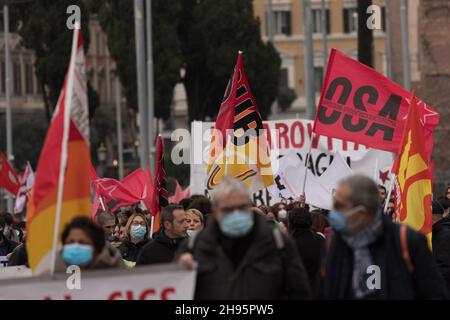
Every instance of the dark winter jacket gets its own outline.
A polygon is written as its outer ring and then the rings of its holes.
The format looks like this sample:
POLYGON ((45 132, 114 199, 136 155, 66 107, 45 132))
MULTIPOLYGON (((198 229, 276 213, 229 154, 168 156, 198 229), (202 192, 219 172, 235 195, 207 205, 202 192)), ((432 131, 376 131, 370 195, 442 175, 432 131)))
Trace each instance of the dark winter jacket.
POLYGON ((448 289, 450 292, 450 216, 440 220, 433 225, 433 233, 432 237, 433 251, 433 255, 443 277, 444 277, 448 289))
POLYGON ((149 241, 146 245, 142 247, 136 261, 136 265, 147 265, 164 263, 168 263, 173 261, 175 253, 184 238, 172 239, 168 238, 164 232, 161 228, 158 233, 154 235, 153 240, 149 241))
POLYGON ((319 272, 322 254, 324 247, 325 239, 313 231, 308 229, 298 229, 293 232, 292 236, 296 244, 297 249, 307 272, 310 282, 311 288, 315 291, 318 285, 319 279, 319 272))
MULTIPOLYGON (((410 272, 401 248, 400 233, 400 225, 393 222, 387 217, 383 215, 383 232, 373 244, 369 246, 374 265, 378 266, 381 278, 380 283, 380 289, 376 289, 365 299, 393 300, 400 299, 404 300, 421 299, 445 299, 449 297, 442 277, 429 249, 425 236, 413 230, 408 227, 406 234, 409 257, 415 270, 410 272)), ((344 241, 339 233, 335 232, 329 245, 324 278, 324 285, 323 298, 328 299, 354 299, 351 286, 353 266, 353 251, 344 241)))
POLYGON ((0 244, 0 256, 5 256, 12 252, 18 244, 18 243, 11 240, 8 240, 1 232, 0 236, 3 241, 0 244))
POLYGON ((146 239, 136 244, 127 239, 122 242, 118 248, 121 253, 123 259, 128 261, 135 262, 140 252, 140 251, 149 241, 150 240, 146 239))
POLYGON ((195 299, 281 299, 285 298, 296 299, 309 299, 311 294, 306 272, 294 244, 293 240, 283 234, 278 230, 274 233, 274 228, 268 224, 265 218, 255 214, 255 224, 250 238, 246 237, 239 240, 242 242, 233 247, 234 252, 226 253, 227 249, 223 248, 222 234, 216 221, 212 219, 205 229, 197 235, 195 239, 184 242, 177 255, 187 252, 191 252, 198 264, 195 299), (232 261, 236 256, 240 256, 240 262, 236 265, 232 261))
POLYGON ((26 247, 26 243, 24 242, 17 246, 13 251, 8 261, 8 266, 19 266, 24 265, 29 268, 27 251, 26 247))

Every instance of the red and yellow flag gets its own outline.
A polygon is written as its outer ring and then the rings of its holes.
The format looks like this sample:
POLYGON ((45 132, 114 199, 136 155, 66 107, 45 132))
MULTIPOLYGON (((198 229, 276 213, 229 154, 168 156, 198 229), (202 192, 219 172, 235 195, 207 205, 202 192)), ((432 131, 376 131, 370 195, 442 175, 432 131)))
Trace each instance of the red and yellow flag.
POLYGON ((62 230, 66 224, 76 216, 91 217, 90 186, 90 156, 89 133, 87 87, 85 77, 85 60, 81 33, 76 29, 73 40, 71 59, 64 83, 40 156, 27 213, 27 247, 30 266, 35 274, 51 269, 53 241, 55 226, 58 191, 58 185, 61 163, 67 156, 67 160, 62 166, 64 173, 60 219, 57 237, 59 241, 62 230), (65 126, 64 115, 67 106, 70 116, 68 132, 64 130, 65 126), (63 147, 64 140, 64 133, 66 133, 67 149, 63 147))
POLYGON ((406 224, 425 235, 431 249, 432 229, 432 213, 431 209, 432 199, 432 190, 431 177, 425 143, 423 128, 420 121, 415 95, 413 94, 406 122, 398 155, 393 166, 393 172, 397 174, 396 185, 396 220, 406 224))
POLYGON ((219 111, 211 137, 209 157, 207 165, 207 190, 213 190, 220 182, 224 176, 232 176, 245 183, 254 193, 273 184, 274 180, 272 172, 269 149, 260 113, 247 80, 241 51, 239 53, 233 74, 227 86, 219 111))

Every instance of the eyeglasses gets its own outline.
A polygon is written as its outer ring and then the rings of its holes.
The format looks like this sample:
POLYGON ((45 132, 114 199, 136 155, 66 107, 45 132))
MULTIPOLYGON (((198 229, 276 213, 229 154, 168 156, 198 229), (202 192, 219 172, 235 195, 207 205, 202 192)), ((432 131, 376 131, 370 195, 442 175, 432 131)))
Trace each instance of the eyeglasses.
POLYGON ((144 226, 144 227, 146 226, 145 222, 141 222, 133 221, 131 225, 134 226, 144 226))

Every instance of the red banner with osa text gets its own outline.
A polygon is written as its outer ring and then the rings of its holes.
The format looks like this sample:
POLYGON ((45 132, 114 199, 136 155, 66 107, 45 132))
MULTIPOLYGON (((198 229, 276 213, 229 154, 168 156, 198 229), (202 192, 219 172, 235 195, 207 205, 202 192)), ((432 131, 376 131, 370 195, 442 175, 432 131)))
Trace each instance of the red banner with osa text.
MULTIPOLYGON (((319 134, 359 143, 373 148, 397 153, 401 141, 403 129, 411 100, 411 94, 407 91, 380 73, 343 54, 336 49, 332 49, 328 64, 326 76, 322 90, 314 126, 314 131, 319 134)), ((428 158, 431 156, 433 145, 433 130, 439 122, 439 114, 425 103, 417 99, 417 105, 419 109, 420 120, 424 130, 424 135, 428 158)))

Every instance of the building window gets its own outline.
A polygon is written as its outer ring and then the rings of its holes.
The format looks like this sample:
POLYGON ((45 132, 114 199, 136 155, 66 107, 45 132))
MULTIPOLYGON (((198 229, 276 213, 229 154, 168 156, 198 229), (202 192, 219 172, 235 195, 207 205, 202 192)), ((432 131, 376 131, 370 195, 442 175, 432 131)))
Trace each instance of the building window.
MULTIPOLYGON (((313 9, 312 11, 313 25, 313 32, 316 33, 323 33, 322 26, 322 10, 320 9, 313 9)), ((330 13, 329 9, 326 9, 325 12, 326 29, 326 33, 329 34, 330 32, 330 13)))
POLYGON ((320 93, 322 88, 323 82, 323 67, 319 66, 321 67, 314 67, 314 77, 315 91, 319 93, 320 93))
POLYGON ((26 84, 25 90, 26 94, 30 95, 33 94, 34 94, 33 85, 33 68, 31 64, 26 64, 25 67, 25 86, 26 84))
POLYGON ((16 95, 20 95, 22 94, 21 71, 20 64, 16 63, 14 63, 13 68, 13 86, 14 94, 16 95))
POLYGON ((347 33, 356 32, 357 30, 358 21, 357 16, 357 9, 355 8, 344 8, 343 10, 344 28, 344 32, 347 33))
POLYGON ((276 35, 283 34, 288 36, 291 35, 291 12, 286 10, 282 10, 284 11, 273 11, 273 15, 272 24, 273 22, 272 30, 274 35, 276 35))

